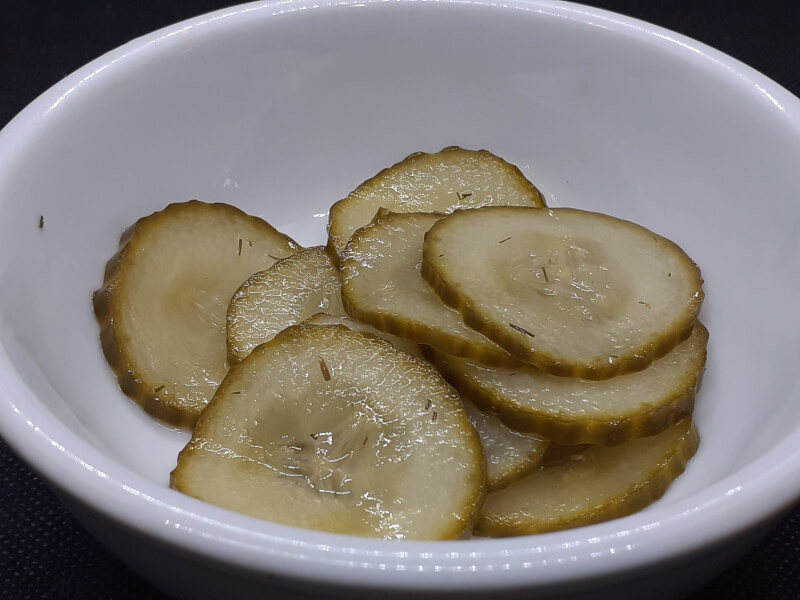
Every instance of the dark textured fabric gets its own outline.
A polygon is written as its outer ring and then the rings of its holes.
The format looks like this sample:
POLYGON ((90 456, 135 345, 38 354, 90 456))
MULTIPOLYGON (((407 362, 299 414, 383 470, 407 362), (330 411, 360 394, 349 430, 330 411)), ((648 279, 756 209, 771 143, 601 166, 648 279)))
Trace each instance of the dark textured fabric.
MULTIPOLYGON (((0 443, 0 599, 118 599, 155 600, 163 597, 99 546, 64 510, 38 478, 17 459, 5 444, 0 443)), ((0 5, 0 127, 48 87, 93 58, 133 38, 182 19, 225 6, 225 2, 206 0, 118 0, 50 3, 43 0, 1 0, 0 5)), ((800 20, 796 1, 734 2, 727 0, 605 0, 586 3, 650 21, 698 39, 745 62, 800 96, 800 48, 796 33, 800 20)), ((710 599, 737 599, 794 600, 800 597, 800 509, 795 509, 775 531, 735 566, 693 596, 691 600, 710 599)))

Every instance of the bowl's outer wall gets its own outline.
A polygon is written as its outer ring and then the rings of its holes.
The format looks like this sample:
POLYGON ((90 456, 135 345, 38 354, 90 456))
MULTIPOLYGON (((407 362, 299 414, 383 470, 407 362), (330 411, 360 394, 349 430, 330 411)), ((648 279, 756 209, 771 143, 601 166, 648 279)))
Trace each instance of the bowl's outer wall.
MULTIPOLYGON (((201 560, 184 552, 165 547, 154 553, 152 540, 122 527, 116 520, 99 519, 94 511, 86 509, 82 502, 62 497, 62 501, 89 531, 104 543, 132 569, 149 580, 170 597, 182 600, 233 598, 244 600, 262 599, 267 588, 271 600, 316 600, 320 598, 320 590, 304 582, 285 578, 280 573, 260 572, 238 572, 234 578, 215 561, 201 560)), ((565 583, 534 590, 529 585, 492 592, 492 596, 509 600, 531 598, 533 592, 538 600, 672 600, 687 597, 700 585, 716 576, 748 550, 774 526, 776 520, 770 520, 731 538, 668 562, 609 576, 565 583)), ((435 588, 414 591, 356 586, 327 586, 324 597, 344 599, 357 598, 367 600, 405 600, 412 594, 455 600, 487 598, 487 591, 478 589, 444 592, 435 588)))

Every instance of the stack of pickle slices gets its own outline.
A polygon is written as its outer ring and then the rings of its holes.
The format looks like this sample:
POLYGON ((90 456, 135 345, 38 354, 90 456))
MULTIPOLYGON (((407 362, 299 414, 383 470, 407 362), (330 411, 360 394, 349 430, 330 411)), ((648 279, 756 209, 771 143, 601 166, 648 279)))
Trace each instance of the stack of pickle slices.
POLYGON ((173 488, 231 510, 285 524, 346 534, 393 539, 438 539, 529 534, 585 525, 630 514, 660 497, 694 454, 700 441, 690 418, 706 355, 708 330, 696 319, 703 297, 700 269, 676 244, 638 225, 600 213, 546 206, 542 194, 517 168, 489 152, 449 147, 435 154, 417 153, 375 175, 330 208, 327 246, 303 248, 264 221, 227 205, 187 201, 141 219, 123 235, 118 254, 107 263, 104 285, 93 296, 104 352, 124 391, 158 419, 194 431, 170 477, 173 488))

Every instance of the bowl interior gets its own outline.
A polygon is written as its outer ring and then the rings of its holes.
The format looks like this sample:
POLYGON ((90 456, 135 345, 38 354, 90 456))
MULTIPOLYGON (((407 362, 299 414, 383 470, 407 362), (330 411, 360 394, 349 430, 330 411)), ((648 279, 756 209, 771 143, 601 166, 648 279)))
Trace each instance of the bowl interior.
POLYGON ((159 425, 121 393, 101 353, 91 299, 123 230, 141 216, 190 198, 231 203, 264 218, 305 245, 324 242, 328 207, 365 179, 416 150, 434 151, 448 145, 488 149, 516 164, 544 192, 549 205, 585 208, 632 220, 676 241, 704 271, 706 299, 701 316, 711 332, 708 367, 695 411, 703 442, 693 463, 660 504, 673 502, 731 475, 797 433, 800 335, 796 304, 800 255, 796 233, 800 131, 797 101, 757 74, 710 51, 577 7, 535 1, 508 8, 467 4, 375 3, 315 7, 304 3, 260 5, 191 23, 114 51, 54 88, 9 126, 0 139, 0 345, 33 397, 19 402, 21 412, 50 411, 67 427, 142 479, 164 487, 188 434, 159 425))

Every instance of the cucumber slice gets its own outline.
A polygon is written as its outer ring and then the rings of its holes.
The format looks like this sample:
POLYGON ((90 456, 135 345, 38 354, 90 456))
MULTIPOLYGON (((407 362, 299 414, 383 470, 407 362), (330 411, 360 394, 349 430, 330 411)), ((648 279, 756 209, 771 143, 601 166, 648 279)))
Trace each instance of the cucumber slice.
MULTIPOLYGON (((483 448, 486 464, 487 488, 492 489, 502 487, 515 479, 536 468, 540 463, 549 443, 545 438, 531 434, 520 433, 509 428, 499 419, 482 411, 471 401, 462 397, 463 404, 469 418, 479 435, 483 448)), ((368 333, 379 336, 393 344, 396 348, 418 358, 423 359, 419 346, 411 341, 380 331, 368 325, 347 317, 336 317, 321 312, 306 319, 304 323, 314 325, 341 325, 353 330, 368 333)))
POLYGON ((448 147, 435 154, 416 153, 364 182, 346 198, 334 204, 330 209, 327 250, 336 264, 340 262, 345 246, 355 231, 370 222, 380 207, 394 212, 449 212, 461 208, 471 208, 488 205, 518 205, 540 207, 545 205, 542 193, 524 177, 519 169, 485 150, 471 151, 456 147, 448 147))
POLYGON ((388 213, 360 229, 353 235, 342 256, 340 271, 342 286, 342 301, 348 314, 381 330, 425 344, 434 346, 453 355, 468 357, 488 365, 512 366, 520 363, 500 347, 464 324, 458 312, 445 305, 419 274, 424 234, 444 215, 428 213, 388 213))
POLYGON ((471 528, 484 496, 485 470, 480 441, 455 391, 427 363, 411 358, 380 338, 343 327, 300 324, 288 328, 257 348, 244 361, 233 366, 196 425, 192 439, 179 456, 178 464, 172 475, 172 485, 184 493, 237 512, 285 524, 352 535, 396 539, 442 539, 459 537, 471 528))
POLYGON ((246 277, 297 251, 300 246, 265 222, 229 205, 191 201, 170 205, 163 210, 140 220, 122 236, 119 252, 107 263, 103 287, 94 293, 94 310, 101 328, 102 348, 122 390, 157 418, 176 426, 191 426, 210 399, 226 372, 225 315, 231 295, 246 277))
POLYGON ((483 446, 487 469, 487 486, 489 490, 502 488, 539 466, 548 447, 549 441, 536 435, 520 433, 509 428, 498 418, 482 411, 471 401, 462 397, 463 404, 469 418, 479 435, 483 446))
POLYGON ((251 275, 233 295, 227 310, 227 343, 228 359, 231 364, 241 361, 259 344, 265 342, 287 327, 298 323, 320 311, 339 316, 346 315, 342 306, 338 271, 334 268, 323 247, 319 246, 305 249, 276 263, 268 269, 251 275))
POLYGON ((680 475, 700 444, 698 435, 688 416, 657 435, 633 440, 612 448, 596 446, 575 449, 568 459, 535 471, 504 488, 488 494, 475 530, 475 534, 495 537, 538 533, 582 526, 621 517, 640 510, 662 496, 673 480, 680 475))
POLYGON ((460 311, 465 322, 520 359, 555 375, 600 379, 643 369, 655 359, 665 354, 690 334, 703 298, 701 274, 697 266, 676 244, 633 223, 602 214, 566 208, 539 210, 516 207, 489 207, 455 213, 434 224, 425 239, 421 273, 446 303, 460 311))
POLYGON ((404 352, 420 360, 426 360, 422 354, 418 345, 410 340, 396 336, 379 330, 365 323, 358 321, 347 316, 336 316, 325 313, 317 313, 306 319, 303 322, 310 325, 337 325, 346 327, 352 330, 370 334, 384 339, 389 342, 399 350, 404 352))
POLYGON ((425 354, 453 386, 484 410, 495 414, 514 430, 538 434, 561 444, 591 444, 612 445, 637 437, 655 434, 692 412, 696 390, 706 359, 708 330, 698 321, 690 337, 668 354, 641 371, 600 381, 554 376, 530 366, 509 369, 489 368, 427 348, 425 354))

